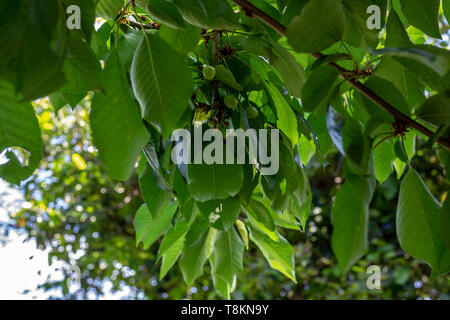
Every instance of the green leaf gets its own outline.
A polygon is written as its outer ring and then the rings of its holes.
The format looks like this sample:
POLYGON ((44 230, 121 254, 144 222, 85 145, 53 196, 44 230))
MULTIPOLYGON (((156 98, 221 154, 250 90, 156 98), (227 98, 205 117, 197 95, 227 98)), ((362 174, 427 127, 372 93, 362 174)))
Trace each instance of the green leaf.
POLYGON ((205 164, 191 164, 187 166, 188 188, 195 200, 202 202, 218 199, 225 199, 229 197, 233 197, 237 195, 241 189, 243 184, 243 169, 242 165, 234 164, 213 164, 209 165, 205 164))
POLYGON ((164 278, 167 273, 173 266, 181 254, 184 247, 185 238, 188 230, 188 223, 184 220, 179 220, 175 226, 171 226, 162 241, 158 252, 157 259, 162 258, 162 263, 160 273, 160 280, 164 278))
POLYGON ((194 213, 195 201, 191 195, 187 187, 187 183, 179 171, 180 170, 175 170, 174 174, 173 181, 172 185, 175 192, 180 205, 180 209, 182 213, 186 220, 190 223, 195 217, 197 213, 197 208, 194 213))
MULTIPOLYGON (((74 4, 80 7, 81 14, 80 21, 81 26, 81 30, 71 30, 71 34, 73 32, 79 33, 83 37, 89 42, 91 39, 92 33, 94 30, 94 25, 96 16, 95 11, 97 0, 77 0, 75 3, 71 0, 63 0, 62 3, 63 3, 64 11, 71 5, 74 4)), ((66 21, 63 22, 66 23, 66 21)))
POLYGON ((224 84, 238 91, 242 91, 243 89, 241 85, 237 82, 233 74, 223 65, 218 65, 215 67, 216 73, 215 79, 218 80, 224 84))
POLYGON ((447 231, 450 230, 450 199, 447 194, 447 198, 444 203, 441 209, 440 214, 440 229, 441 235, 443 242, 447 249, 448 250, 450 250, 450 233, 447 231))
POLYGON ((99 16, 108 19, 115 19, 124 5, 124 1, 122 0, 99 0, 97 4, 96 11, 97 16, 99 16))
POLYGON ((236 29, 240 28, 237 16, 234 13, 227 1, 223 0, 172 0, 172 2, 178 9, 186 21, 193 25, 207 29, 213 29, 217 30, 226 29, 236 29))
POLYGON ((309 1, 310 0, 298 0, 296 1, 289 1, 287 8, 286 8, 282 17, 281 23, 286 26, 287 25, 297 16, 300 14, 303 8, 309 1))
POLYGON ((398 239, 403 250, 417 259, 425 262, 432 267, 432 277, 434 278, 450 271, 450 250, 445 247, 440 231, 440 216, 441 206, 429 191, 419 175, 414 169, 410 169, 401 184, 397 213, 397 218, 396 223, 398 239))
POLYGON ((180 29, 184 29, 185 27, 183 18, 178 10, 171 2, 164 0, 146 0, 146 9, 151 16, 155 19, 173 28, 180 29))
POLYGON ((260 232, 251 225, 249 225, 250 234, 250 238, 257 246, 261 251, 271 267, 276 270, 277 270, 296 283, 294 255, 294 251, 292 247, 287 240, 280 235, 278 235, 279 240, 278 242, 274 241, 264 234, 260 232))
POLYGON ((62 105, 69 104, 73 109, 86 96, 89 90, 94 90, 104 92, 103 74, 100 63, 95 54, 87 43, 80 38, 78 34, 70 33, 68 40, 67 55, 65 60, 63 69, 67 79, 67 84, 65 85, 59 90, 51 95, 52 102, 56 99, 60 99, 62 100, 57 109, 62 105))
POLYGON ((181 30, 162 25, 159 32, 161 38, 169 44, 172 48, 176 50, 179 54, 184 55, 195 50, 200 39, 201 35, 201 29, 192 25, 186 23, 186 30, 181 30))
POLYGON ((378 35, 380 30, 375 29, 371 30, 367 27, 367 23, 369 16, 367 10, 370 5, 377 5, 380 9, 381 17, 380 15, 381 28, 383 27, 386 15, 387 0, 343 0, 343 5, 346 9, 346 27, 344 40, 349 41, 349 33, 351 33, 354 38, 354 40, 348 43, 356 47, 377 47, 379 39, 378 35))
POLYGON ((275 86, 270 83, 268 83, 266 87, 270 94, 274 104, 276 106, 277 118, 277 127, 287 135, 293 145, 296 145, 299 139, 297 127, 297 121, 294 113, 289 105, 279 90, 275 86))
POLYGON ((124 181, 130 177, 134 170, 135 164, 137 159, 150 136, 145 127, 138 111, 139 107, 134 100, 124 68, 119 58, 117 53, 114 49, 105 63, 104 75, 104 79, 106 94, 96 93, 93 98, 90 119, 93 140, 95 145, 99 151, 99 157, 102 163, 106 168, 110 176, 116 179, 124 181))
POLYGON ((339 73, 336 68, 329 65, 323 65, 314 70, 309 77, 303 88, 302 93, 302 108, 307 112, 312 112, 318 109, 322 104, 326 103, 338 77, 339 73))
POLYGON ((375 70, 375 74, 380 77, 393 83, 400 93, 401 92, 404 99, 410 111, 414 110, 418 106, 424 101, 425 97, 423 93, 423 86, 414 76, 410 71, 398 62, 389 57, 383 57, 375 70))
POLYGON ((337 194, 332 210, 332 220, 333 230, 331 242, 332 248, 341 269, 345 272, 367 252, 368 246, 368 229, 369 205, 375 185, 375 181, 370 177, 364 177, 355 175, 347 171, 346 176, 347 180, 337 194))
POLYGON ((0 153, 9 148, 16 151, 16 154, 10 151, 5 155, 9 158, 9 162, 0 165, 0 177, 6 181, 13 184, 18 184, 23 180, 29 177, 38 166, 42 157, 42 147, 41 134, 38 121, 31 103, 22 103, 18 102, 18 98, 14 93, 14 89, 12 85, 0 78, 0 153), (21 163, 16 155, 17 152, 24 159, 21 163))
POLYGON ((404 15, 410 24, 420 29, 428 35, 435 38, 441 39, 441 36, 439 28, 439 16, 440 0, 400 0, 402 11, 404 15))
POLYGON ((136 31, 132 30, 122 36, 124 37, 119 38, 117 50, 118 54, 123 65, 126 70, 129 71, 137 47, 144 35, 141 31, 136 31))
POLYGON ((446 125, 450 124, 450 93, 442 92, 427 99, 419 108, 416 113, 417 117, 430 124, 438 127, 442 125, 446 125))
POLYGON ((448 21, 450 21, 450 0, 444 0, 442 1, 444 13, 447 20, 448 21))
POLYGON ((236 276, 234 277, 232 282, 230 283, 224 279, 221 275, 216 272, 215 267, 216 267, 215 252, 213 252, 209 258, 210 263, 211 267, 211 275, 212 277, 215 290, 220 294, 226 299, 230 300, 231 298, 231 293, 235 290, 236 284, 236 276))
POLYGON ((203 202, 197 202, 196 204, 201 213, 207 218, 212 226, 217 229, 227 231, 233 226, 237 219, 240 213, 240 206, 241 204, 240 199, 237 195, 236 197, 224 199, 225 200, 214 200, 203 202))
POLYGON ((160 166, 157 152, 154 144, 153 141, 150 141, 144 146, 143 151, 144 155, 147 160, 148 163, 152 169, 157 183, 159 187, 165 190, 171 190, 170 184, 168 181, 167 175, 164 172, 160 166))
POLYGON ((249 205, 247 208, 247 215, 252 225, 259 230, 268 236, 274 241, 279 241, 275 227, 274 221, 271 214, 268 208, 261 202, 257 200, 253 199, 249 201, 249 205))
POLYGON ((277 43, 273 43, 270 53, 270 62, 279 72, 289 93, 294 96, 300 98, 301 96, 302 89, 306 81, 306 78, 302 66, 298 63, 293 55, 286 49, 277 43))
POLYGON ((240 220, 236 220, 236 222, 235 224, 241 237, 245 245, 245 247, 248 251, 249 242, 248 231, 245 222, 244 222, 240 220))
POLYGON ((143 198, 151 215, 154 217, 158 215, 167 205, 173 198, 172 192, 165 190, 161 189, 158 184, 152 168, 147 164, 140 174, 139 177, 139 185, 141 192, 143 198))
POLYGON ((387 179, 393 171, 393 163, 396 158, 396 155, 394 151, 394 146, 390 140, 386 140, 378 145, 374 150, 374 170, 376 179, 378 180, 380 184, 387 180, 387 179))
POLYGON ((158 251, 157 258, 158 259, 164 255, 167 252, 181 239, 184 241, 189 226, 186 220, 181 220, 176 223, 176 225, 170 227, 163 239, 160 246, 158 251))
POLYGON ((51 47, 51 41, 60 18, 58 3, 52 0, 32 1, 19 1, 4 3, 0 17, 0 43, 4 44, 0 47, 0 76, 7 80, 14 85, 16 91, 21 93, 21 100, 33 100, 45 96, 58 89, 64 84, 66 80, 61 70, 62 55, 51 47))
MULTIPOLYGON (((367 81, 365 82, 365 86, 376 93, 386 101, 396 108, 399 111, 406 115, 410 115, 411 113, 409 107, 400 91, 389 81, 382 78, 376 77, 372 77, 367 81)), ((394 119, 392 115, 373 102, 368 98, 364 95, 361 94, 362 101, 368 114, 372 117, 388 123, 394 122, 394 119)))
POLYGON ((193 224, 186 237, 184 251, 179 263, 185 281, 188 285, 192 285, 197 278, 203 274, 203 266, 210 255, 217 235, 217 230, 209 227, 207 222, 204 220, 202 221, 198 221, 193 224))
POLYGON ((146 204, 143 204, 138 210, 135 217, 134 222, 134 226, 136 233, 136 245, 138 246, 140 242, 143 242, 143 246, 144 250, 147 249, 163 234, 170 224, 171 220, 175 213, 179 204, 176 201, 171 204, 157 216, 153 217, 149 211, 146 204))
POLYGON ((306 223, 309 217, 310 210, 312 201, 312 195, 310 186, 308 178, 302 167, 296 162, 296 174, 295 176, 298 182, 298 185, 295 191, 291 193, 291 195, 289 198, 289 203, 288 212, 293 216, 298 218, 302 226, 303 230, 306 230, 306 223))
POLYGON ((390 56, 404 66, 417 80, 435 90, 438 91, 450 90, 450 53, 445 49, 429 45, 416 45, 415 47, 402 50, 397 50, 390 48, 386 54, 390 56))
MULTIPOLYGON (((407 68, 391 57, 385 56, 375 70, 375 74, 393 83, 402 94, 409 107, 409 110, 413 110, 424 101, 423 86, 407 68)), ((390 13, 386 28, 386 36, 385 47, 405 48, 412 47, 413 45, 401 21, 396 12, 393 9, 390 13)))
POLYGON ((242 241, 234 228, 232 228, 227 231, 220 231, 215 242, 214 249, 215 264, 214 269, 216 274, 222 277, 227 283, 232 284, 236 275, 241 272, 242 272, 244 245, 242 241))
POLYGON ((370 161, 371 153, 371 148, 369 138, 363 133, 361 125, 356 121, 350 118, 346 120, 343 129, 343 143, 346 159, 348 163, 349 167, 354 172, 361 175, 366 175, 368 171, 370 161))
POLYGON ((185 111, 193 91, 193 83, 191 74, 184 60, 179 56, 177 52, 155 34, 147 33, 138 46, 133 61, 131 69, 131 77, 134 93, 141 106, 143 118, 150 123, 154 125, 166 136, 170 134, 185 111))
POLYGON ((404 48, 412 47, 413 45, 405 28, 397 13, 393 9, 389 15, 386 27, 386 36, 385 47, 404 48))
POLYGON ((345 16, 343 8, 339 1, 331 0, 311 0, 304 7, 300 15, 292 20, 287 29, 287 38, 290 45, 298 52, 318 52, 331 46, 332 44, 341 40, 344 33, 345 25, 345 16))
POLYGON ((441 76, 444 76, 448 71, 450 66, 450 62, 448 56, 440 55, 435 55, 426 51, 420 49, 425 47, 416 46, 415 48, 386 48, 378 50, 373 51, 373 53, 385 56, 391 56, 397 58, 405 58, 414 60, 426 66, 441 76))

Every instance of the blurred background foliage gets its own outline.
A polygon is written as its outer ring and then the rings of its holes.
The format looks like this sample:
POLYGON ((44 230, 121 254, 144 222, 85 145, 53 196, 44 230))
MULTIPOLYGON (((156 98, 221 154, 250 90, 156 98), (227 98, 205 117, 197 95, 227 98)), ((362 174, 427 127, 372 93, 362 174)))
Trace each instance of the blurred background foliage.
MULTIPOLYGON (((63 270, 67 278, 61 281, 48 281, 41 287, 46 290, 58 288, 65 298, 85 298, 105 295, 104 282, 111 282, 113 292, 128 287, 130 299, 221 299, 214 291, 206 266, 206 273, 196 283, 195 287, 187 288, 178 267, 171 270, 163 280, 159 282, 159 264, 155 263, 158 244, 154 244, 148 251, 137 247, 132 223, 136 210, 143 202, 139 189, 136 175, 125 183, 118 183, 110 179, 97 159, 96 151, 91 141, 88 123, 89 96, 73 111, 67 107, 55 113, 48 100, 44 99, 34 103, 40 122, 44 143, 44 158, 37 173, 21 185, 26 201, 22 211, 9 213, 14 222, 9 228, 26 229, 29 239, 35 239, 39 249, 49 249, 49 262, 64 261, 67 265, 78 266, 81 272, 81 286, 67 288, 66 280, 71 274, 70 270, 63 270)), ((450 277, 442 277, 432 282, 428 278, 430 271, 428 266, 413 259, 400 249, 395 233, 395 211, 399 185, 393 177, 377 187, 371 206, 370 221, 370 251, 346 274, 342 274, 332 253, 330 242, 331 232, 330 211, 333 198, 344 181, 341 175, 342 158, 336 150, 330 149, 326 157, 325 168, 313 157, 306 167, 314 196, 311 215, 306 232, 290 231, 284 232, 287 239, 295 245, 297 285, 270 268, 262 255, 251 245, 249 250, 245 252, 244 273, 239 279, 232 299, 450 299, 450 277), (382 290, 369 290, 366 285, 368 265, 379 265, 382 272, 382 290)), ((420 146, 425 142, 417 137, 417 154, 412 162, 436 198, 444 201, 449 187, 449 183, 434 151, 420 146)))

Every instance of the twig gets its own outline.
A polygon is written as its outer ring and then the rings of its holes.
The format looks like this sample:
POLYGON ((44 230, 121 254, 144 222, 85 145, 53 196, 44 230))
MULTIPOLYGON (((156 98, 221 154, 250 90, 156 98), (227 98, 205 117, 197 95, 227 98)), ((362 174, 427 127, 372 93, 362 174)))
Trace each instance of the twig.
POLYGON ((131 20, 127 20, 129 25, 137 29, 146 29, 146 30, 150 29, 154 29, 158 30, 160 29, 160 25, 156 23, 146 24, 139 23, 131 20))
MULTIPOLYGON (((338 70, 342 78, 348 81, 348 83, 376 104, 392 115, 397 121, 401 121, 420 132, 428 137, 433 137, 435 133, 406 115, 399 111, 373 91, 363 85, 360 81, 349 78, 348 71, 335 63, 329 63, 338 70)), ((279 34, 286 37, 286 27, 246 0, 231 0, 242 8, 245 12, 249 13, 262 21, 279 33, 279 34)), ((437 142, 443 146, 448 150, 450 150, 450 139, 440 137, 437 142)), ((312 52, 312 56, 319 59, 325 56, 318 52, 312 52)))

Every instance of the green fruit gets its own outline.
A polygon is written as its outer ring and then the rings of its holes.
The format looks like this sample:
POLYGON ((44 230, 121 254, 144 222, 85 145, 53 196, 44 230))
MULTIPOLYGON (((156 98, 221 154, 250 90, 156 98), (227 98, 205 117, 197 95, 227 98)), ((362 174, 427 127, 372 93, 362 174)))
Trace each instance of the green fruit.
POLYGON ((230 95, 227 95, 224 100, 225 104, 228 108, 233 109, 238 105, 238 101, 234 96, 230 95))
POLYGON ((214 80, 214 79, 216 75, 216 71, 214 67, 210 66, 204 66, 203 69, 203 77, 207 80, 214 80))
POLYGON ((259 112, 255 107, 251 106, 247 108, 247 117, 253 119, 258 117, 259 113, 259 112))

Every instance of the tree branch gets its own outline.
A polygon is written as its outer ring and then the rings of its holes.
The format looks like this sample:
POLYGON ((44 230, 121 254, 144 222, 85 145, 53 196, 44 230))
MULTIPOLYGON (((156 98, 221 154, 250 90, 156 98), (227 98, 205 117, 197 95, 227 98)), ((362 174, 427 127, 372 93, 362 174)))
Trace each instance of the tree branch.
POLYGON ((156 23, 146 24, 139 23, 131 20, 127 20, 127 23, 131 26, 137 29, 147 29, 145 30, 152 29, 156 29, 156 30, 160 29, 160 25, 156 23))
MULTIPOLYGON (((344 79, 357 90, 383 109, 392 115, 397 121, 401 121, 408 126, 413 128, 430 138, 430 137, 434 136, 435 133, 406 115, 399 111, 373 91, 366 87, 359 81, 350 77, 349 75, 349 71, 341 67, 335 63, 329 63, 339 71, 342 78, 344 79)), ((286 37, 286 27, 246 0, 231 0, 241 7, 246 13, 259 19, 275 30, 281 35, 286 37)), ((441 137, 436 141, 450 151, 450 139, 443 138, 441 137)), ((322 58, 323 56, 321 53, 315 52, 310 54, 316 58, 322 58)))

